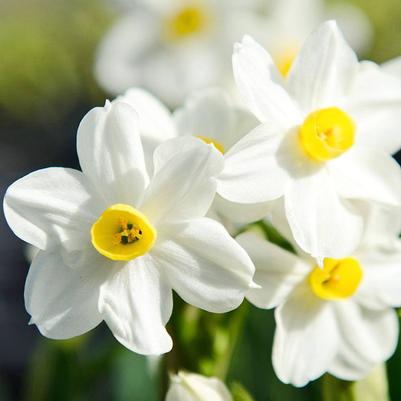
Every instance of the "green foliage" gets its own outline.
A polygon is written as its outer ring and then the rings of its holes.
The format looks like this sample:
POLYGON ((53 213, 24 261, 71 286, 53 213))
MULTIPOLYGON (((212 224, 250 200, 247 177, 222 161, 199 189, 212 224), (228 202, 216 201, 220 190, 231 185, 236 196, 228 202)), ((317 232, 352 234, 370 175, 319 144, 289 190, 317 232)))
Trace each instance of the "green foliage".
POLYGON ((246 391, 245 387, 238 382, 233 382, 230 387, 231 392, 233 397, 233 401, 254 401, 254 400, 247 390, 246 391))

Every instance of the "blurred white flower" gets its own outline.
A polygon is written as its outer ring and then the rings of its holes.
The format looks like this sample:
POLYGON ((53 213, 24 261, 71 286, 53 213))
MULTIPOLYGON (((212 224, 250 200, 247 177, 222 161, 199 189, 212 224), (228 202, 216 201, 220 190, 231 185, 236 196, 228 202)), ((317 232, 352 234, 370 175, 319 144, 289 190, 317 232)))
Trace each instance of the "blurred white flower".
POLYGON ((120 94, 129 88, 135 86, 145 87, 170 106, 178 106, 191 91, 224 82, 231 75, 229 59, 233 43, 247 33, 254 33, 255 26, 259 26, 261 17, 256 12, 258 4, 264 0, 151 0, 131 2, 128 12, 111 29, 105 36, 98 49, 95 67, 95 74, 102 87, 112 94, 120 94))
POLYGON ((365 14, 357 7, 345 2, 328 6, 324 0, 271 0, 267 1, 268 9, 268 18, 259 36, 255 36, 258 41, 262 41, 274 59, 279 70, 283 76, 287 75, 294 60, 308 36, 318 25, 328 19, 335 19, 338 23, 352 47, 360 53, 367 49, 371 41, 372 35, 372 28, 369 20, 365 14))
POLYGON ((343 259, 324 259, 323 268, 319 267, 316 260, 301 252, 295 255, 249 232, 237 237, 238 242, 245 248, 253 260, 256 268, 255 281, 262 288, 250 290, 247 297, 256 306, 269 309, 275 307, 276 329, 272 355, 274 368, 281 381, 298 386, 303 386, 327 372, 341 379, 354 381, 363 378, 377 365, 388 359, 393 353, 397 345, 399 328, 397 314, 392 308, 401 306, 401 241, 397 238, 401 228, 400 210, 370 210, 365 235, 358 249, 343 259))
MULTIPOLYGON (((177 146, 177 142, 172 142, 173 146, 161 148, 169 151, 169 155, 182 151, 183 146, 197 146, 198 142, 212 144, 220 153, 224 164, 225 155, 236 142, 247 134, 258 125, 257 119, 249 112, 237 106, 224 91, 218 88, 210 88, 198 91, 191 95, 186 101, 183 107, 171 114, 163 104, 146 91, 136 88, 131 88, 122 96, 118 97, 116 101, 122 101, 131 105, 139 113, 139 129, 145 152, 145 158, 148 170, 152 171, 154 152, 158 145, 172 138, 182 137, 182 145, 177 146), (197 138, 191 142, 187 140, 188 136, 197 138)), ((247 223, 264 217, 270 209, 270 205, 266 203, 254 205, 246 205, 230 202, 217 195, 209 213, 212 217, 226 222, 247 223)), ((154 156, 158 157, 159 151, 154 156)))
POLYGON ((211 145, 194 146, 172 156, 161 148, 150 180, 146 167, 138 127, 138 120, 135 110, 126 103, 116 102, 101 108, 95 108, 85 116, 78 129, 77 148, 82 172, 65 168, 52 168, 36 171, 20 179, 8 188, 4 202, 4 211, 8 223, 17 236, 42 250, 33 260, 25 286, 25 301, 27 310, 43 335, 60 340, 79 335, 95 327, 104 320, 118 340, 129 349, 144 354, 160 354, 171 350, 172 341, 164 327, 172 313, 172 288, 188 303, 213 312, 225 312, 235 308, 242 302, 245 292, 252 283, 254 267, 246 252, 231 238, 222 225, 204 216, 215 196, 216 184, 214 177, 223 168, 219 154, 211 145))
POLYGON ((362 199, 366 201, 401 206, 401 170, 390 154, 401 147, 401 80, 381 71, 380 67, 371 63, 359 63, 334 22, 328 21, 311 35, 298 55, 285 82, 281 78, 269 54, 248 36, 235 48, 234 69, 237 84, 249 108, 262 124, 235 144, 225 156, 224 171, 219 175, 218 194, 232 202, 253 203, 284 198, 287 217, 296 241, 307 252, 316 257, 344 257, 359 244, 364 222, 358 211, 348 199, 362 199))
POLYGON ((166 401, 232 401, 232 396, 223 382, 216 378, 209 378, 201 375, 189 373, 179 372, 178 375, 171 376, 171 383, 166 397, 166 401))

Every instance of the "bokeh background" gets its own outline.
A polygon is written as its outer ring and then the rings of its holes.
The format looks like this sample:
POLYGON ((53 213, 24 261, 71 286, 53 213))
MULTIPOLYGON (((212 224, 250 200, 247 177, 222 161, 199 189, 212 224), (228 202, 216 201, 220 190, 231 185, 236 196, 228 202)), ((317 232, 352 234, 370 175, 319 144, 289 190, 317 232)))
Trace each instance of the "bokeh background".
MULTIPOLYGON (((321 401, 320 383, 313 383, 301 390, 281 384, 274 376, 270 360, 274 324, 272 312, 258 309, 248 304, 243 305, 244 330, 240 329, 230 319, 230 314, 222 316, 208 314, 184 305, 177 298, 173 320, 180 329, 173 334, 178 341, 190 345, 183 355, 177 350, 164 361, 150 360, 129 352, 114 339, 103 324, 86 336, 67 341, 54 341, 43 338, 35 327, 28 325, 29 317, 25 310, 23 300, 23 287, 28 268, 25 245, 12 234, 1 215, 0 220, 0 401, 78 401, 82 400, 143 401, 158 401, 166 385, 166 377, 157 373, 157 367, 164 363, 173 368, 178 365, 208 372, 211 357, 230 348, 233 337, 237 342, 232 361, 222 359, 219 368, 226 373, 228 383, 241 382, 252 394, 257 401, 321 401), (198 350, 202 350, 203 359, 199 360, 198 350), (225 334, 225 330, 231 333, 229 339, 225 334)), ((117 11, 105 0, 0 0, 0 193, 2 198, 7 187, 16 179, 34 170, 50 166, 78 167, 75 146, 76 129, 83 115, 92 107, 103 104, 108 95, 98 87, 93 77, 93 66, 95 50, 100 39, 117 17, 117 11)), ((401 0, 351 0, 368 14, 374 29, 374 38, 370 51, 363 56, 381 63, 401 54, 401 0)), ((401 401, 401 346, 387 365, 391 397, 393 401, 401 401)))

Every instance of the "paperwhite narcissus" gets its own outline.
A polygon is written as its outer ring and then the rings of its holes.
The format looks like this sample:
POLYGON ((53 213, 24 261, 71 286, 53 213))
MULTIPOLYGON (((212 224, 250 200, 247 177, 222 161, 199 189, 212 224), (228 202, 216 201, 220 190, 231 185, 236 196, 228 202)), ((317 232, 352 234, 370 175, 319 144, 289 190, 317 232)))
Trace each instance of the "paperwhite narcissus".
POLYGON ((178 375, 171 376, 171 383, 166 397, 166 401, 232 401, 232 396, 223 382, 216 378, 209 378, 201 375, 183 372, 179 372, 178 375))
MULTIPOLYGON (((139 88, 132 88, 123 95, 118 97, 117 101, 126 102, 139 112, 139 129, 145 153, 145 159, 148 170, 152 170, 154 149, 160 144, 174 137, 182 137, 182 145, 177 145, 177 141, 168 151, 170 155, 183 150, 182 146, 196 146, 200 143, 211 144, 217 149, 224 163, 225 155, 236 142, 259 124, 256 118, 249 112, 235 105, 224 91, 218 88, 210 88, 198 91, 189 97, 182 108, 180 108, 172 115, 164 105, 149 93, 139 88), (192 136, 197 139, 192 141, 184 139, 192 136)), ((266 203, 254 205, 243 205, 225 200, 217 195, 209 214, 215 218, 238 223, 247 223, 264 217, 270 209, 270 205, 266 203)))
POLYGON ((129 349, 144 354, 160 354, 171 350, 172 341, 164 327, 172 313, 172 288, 188 303, 213 312, 225 312, 235 308, 242 302, 245 292, 251 284, 254 267, 246 252, 231 238, 222 225, 204 216, 214 198, 216 186, 214 176, 223 168, 217 150, 210 146, 193 147, 171 157, 160 146, 155 153, 154 175, 149 178, 146 168, 139 133, 136 113, 132 107, 122 102, 115 102, 89 112, 78 127, 77 148, 82 172, 65 168, 50 168, 34 172, 20 179, 8 188, 4 201, 4 211, 8 223, 17 236, 40 249, 31 266, 25 288, 25 301, 27 310, 43 335, 57 339, 69 338, 87 332, 104 320, 118 340, 129 349))
POLYGON ((369 373, 372 368, 388 359, 396 348, 399 333, 397 313, 391 308, 401 306, 401 241, 397 238, 401 228, 399 213, 374 211, 367 219, 367 229, 359 248, 343 259, 324 258, 323 269, 314 259, 303 253, 293 254, 249 232, 237 237, 238 242, 246 249, 256 265, 255 281, 262 288, 250 290, 246 298, 260 308, 275 308, 276 328, 272 355, 274 368, 281 381, 301 387, 327 372, 341 379, 354 381, 359 380, 369 373))
POLYGON ((219 176, 218 193, 232 202, 253 203, 284 198, 287 218, 296 241, 307 252, 316 257, 343 257, 357 247, 364 227, 359 211, 347 200, 358 199, 401 207, 401 169, 388 153, 401 146, 401 80, 380 71, 379 67, 370 63, 358 63, 356 56, 346 43, 335 23, 330 21, 325 23, 308 39, 295 61, 286 82, 282 80, 269 54, 248 36, 241 43, 236 45, 233 60, 237 84, 249 108, 258 118, 262 124, 235 144, 226 155, 223 173, 219 176))
POLYGON ((100 84, 111 93, 117 95, 134 86, 144 87, 154 93, 171 107, 178 106, 191 91, 209 86, 223 83, 230 73, 229 56, 233 42, 240 39, 244 33, 253 33, 255 21, 260 19, 256 12, 258 4, 264 0, 168 0, 143 1, 131 2, 131 6, 124 16, 111 28, 99 46, 95 68, 95 74, 100 84))
POLYGON ((296 56, 305 40, 312 31, 320 24, 328 19, 336 19, 352 47, 359 52, 363 52, 368 47, 372 34, 372 29, 369 21, 366 15, 358 8, 348 3, 339 3, 329 6, 323 0, 271 0, 266 2, 268 16, 262 33, 255 37, 264 44, 272 56, 279 70, 283 76, 287 75, 296 56))

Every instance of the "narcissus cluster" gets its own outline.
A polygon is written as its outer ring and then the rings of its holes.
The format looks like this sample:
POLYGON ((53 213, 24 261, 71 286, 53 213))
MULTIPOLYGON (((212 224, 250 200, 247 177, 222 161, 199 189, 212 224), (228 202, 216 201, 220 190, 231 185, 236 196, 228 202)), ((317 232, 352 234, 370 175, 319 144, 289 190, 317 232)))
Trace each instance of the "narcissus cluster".
MULTIPOLYGON (((401 169, 391 155, 401 149, 401 62, 397 60, 382 66, 366 61, 360 62, 334 21, 328 21, 319 26, 296 52, 284 77, 275 59, 250 35, 234 46, 233 69, 241 103, 219 88, 207 88, 192 94, 173 112, 147 91, 134 87, 113 100, 88 112, 78 128, 77 150, 82 172, 65 168, 50 168, 30 173, 10 186, 4 198, 4 211, 8 224, 18 237, 40 249, 32 262, 25 289, 25 304, 33 322, 46 337, 64 339, 86 333, 104 320, 117 340, 132 351, 147 355, 168 353, 174 344, 165 327, 173 311, 173 290, 187 303, 211 312, 222 313, 236 309, 245 298, 261 309, 275 308, 276 328, 272 355, 275 372, 282 381, 300 387, 328 372, 343 380, 359 380, 392 355, 398 340, 398 323, 394 309, 401 305, 401 169), (289 252, 248 229, 251 223, 268 220, 292 244, 289 252)), ((163 18, 164 47, 178 46, 178 41, 200 29, 206 37, 214 21, 212 13, 225 2, 207 2, 207 8, 166 9, 156 1, 147 19, 163 18)), ((231 400, 231 395, 220 381, 182 372, 173 377, 167 400, 231 400)), ((143 59, 147 71, 157 83, 160 71, 155 60, 143 59)), ((172 57, 164 48, 157 57, 172 57)), ((196 68, 204 68, 200 57, 196 68)), ((122 23, 134 29, 128 20, 122 23)))

